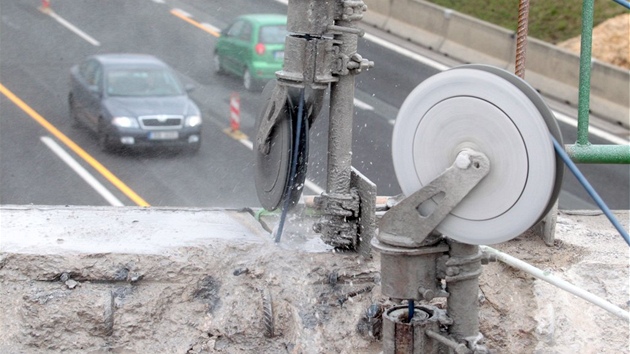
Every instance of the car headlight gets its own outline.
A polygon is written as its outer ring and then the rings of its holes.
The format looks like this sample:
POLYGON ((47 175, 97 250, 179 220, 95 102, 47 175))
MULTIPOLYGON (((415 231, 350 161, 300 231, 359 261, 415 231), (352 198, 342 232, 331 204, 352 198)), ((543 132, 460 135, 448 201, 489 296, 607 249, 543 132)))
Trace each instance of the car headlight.
POLYGON ((200 115, 193 115, 191 116, 186 117, 186 126, 190 127, 194 127, 202 124, 202 120, 200 115))
POLYGON ((126 117, 122 116, 124 117, 114 117, 112 120, 112 125, 123 128, 138 128, 139 126, 138 121, 134 118, 130 117, 126 117))

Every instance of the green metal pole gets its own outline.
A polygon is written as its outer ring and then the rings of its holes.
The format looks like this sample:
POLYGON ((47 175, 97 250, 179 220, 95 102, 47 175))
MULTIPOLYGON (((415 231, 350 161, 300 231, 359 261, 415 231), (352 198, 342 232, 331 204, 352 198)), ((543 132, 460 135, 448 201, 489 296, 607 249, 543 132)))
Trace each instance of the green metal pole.
POLYGON ((589 145, 588 135, 590 96, 591 57, 592 53, 592 36, 593 24, 594 0, 584 0, 582 12, 582 31, 580 57, 579 85, 578 108, 578 130, 577 145, 589 145))
POLYGON ((590 144, 586 145, 575 144, 573 145, 565 145, 566 152, 575 163, 586 163, 609 164, 630 164, 630 145, 594 145, 590 144))

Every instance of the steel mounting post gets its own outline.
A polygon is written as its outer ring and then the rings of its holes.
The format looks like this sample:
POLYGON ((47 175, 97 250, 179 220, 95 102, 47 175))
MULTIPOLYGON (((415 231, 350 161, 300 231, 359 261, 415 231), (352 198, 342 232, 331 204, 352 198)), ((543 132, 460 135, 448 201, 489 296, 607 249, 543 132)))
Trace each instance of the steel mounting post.
POLYGON ((327 171, 327 191, 319 197, 319 204, 323 206, 321 219, 314 225, 315 231, 321 233, 323 241, 337 248, 356 249, 359 242, 359 224, 360 204, 359 193, 351 186, 352 136, 354 105, 355 75, 372 66, 373 62, 363 59, 357 52, 358 37, 364 35, 355 22, 362 19, 363 13, 368 7, 360 0, 340 0, 333 2, 325 1, 311 1, 315 5, 334 4, 333 22, 327 26, 327 30, 333 37, 334 62, 331 68, 333 76, 338 80, 331 82, 330 93, 329 127, 327 171))

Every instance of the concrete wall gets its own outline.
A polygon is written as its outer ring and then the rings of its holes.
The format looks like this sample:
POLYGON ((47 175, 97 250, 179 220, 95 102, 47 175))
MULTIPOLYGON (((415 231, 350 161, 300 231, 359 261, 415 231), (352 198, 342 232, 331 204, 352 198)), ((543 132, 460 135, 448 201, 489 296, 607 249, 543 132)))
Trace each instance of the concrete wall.
MULTIPOLYGON (((387 31, 400 37, 466 63, 484 63, 514 71, 516 36, 514 32, 431 3, 419 0, 363 0, 369 6, 363 22, 387 31)), ((534 38, 529 38, 526 55, 526 80, 539 91, 544 94, 577 106, 578 102, 579 64, 579 55, 570 52, 534 38)), ((630 71, 592 60, 590 106, 592 113, 612 122, 630 128, 630 71)))

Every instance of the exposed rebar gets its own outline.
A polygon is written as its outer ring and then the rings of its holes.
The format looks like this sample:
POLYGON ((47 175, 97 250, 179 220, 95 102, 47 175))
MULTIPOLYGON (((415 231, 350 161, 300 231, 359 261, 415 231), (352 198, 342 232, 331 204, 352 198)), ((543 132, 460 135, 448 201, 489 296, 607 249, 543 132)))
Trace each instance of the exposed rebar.
POLYGON ((529 0, 519 0, 518 24, 517 33, 516 55, 515 70, 515 75, 523 79, 525 74, 525 65, 527 41, 528 28, 529 8, 529 0))

